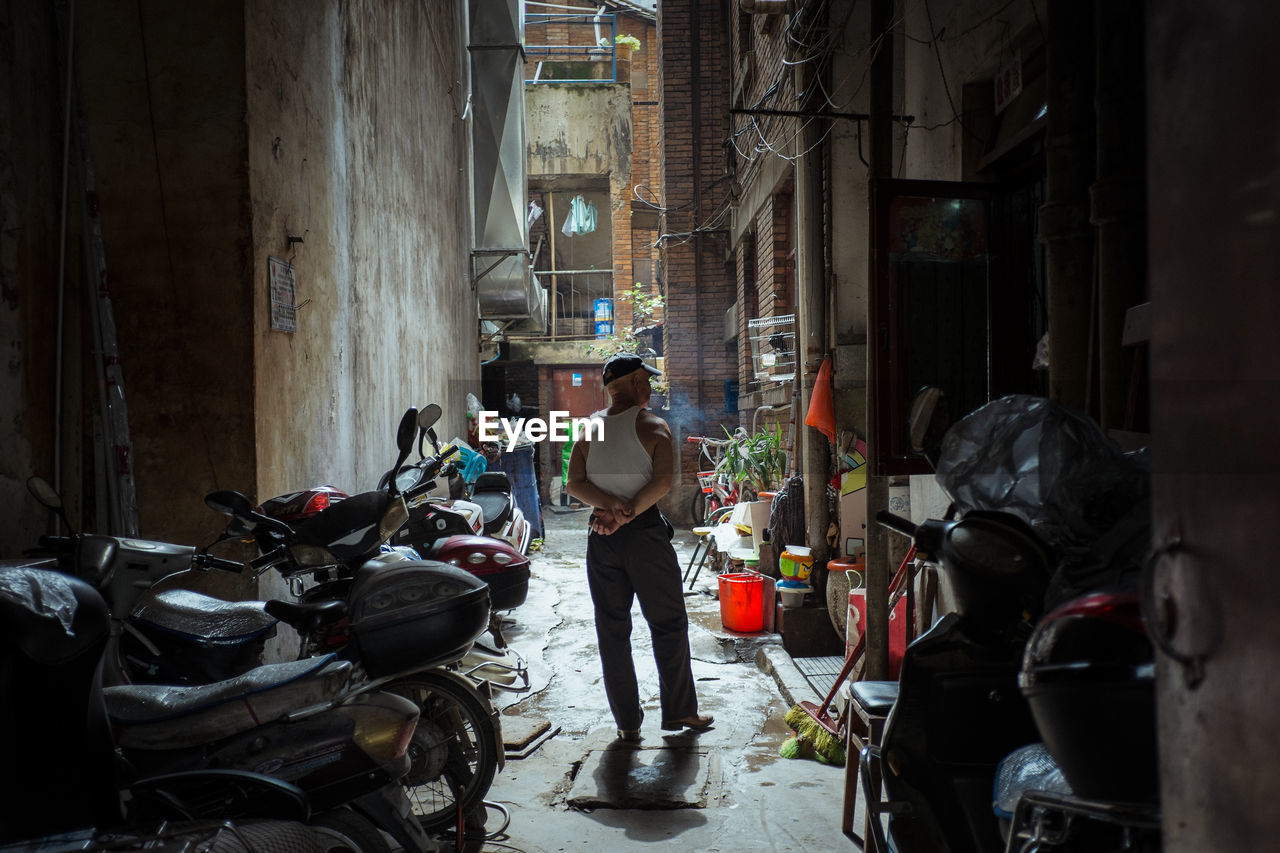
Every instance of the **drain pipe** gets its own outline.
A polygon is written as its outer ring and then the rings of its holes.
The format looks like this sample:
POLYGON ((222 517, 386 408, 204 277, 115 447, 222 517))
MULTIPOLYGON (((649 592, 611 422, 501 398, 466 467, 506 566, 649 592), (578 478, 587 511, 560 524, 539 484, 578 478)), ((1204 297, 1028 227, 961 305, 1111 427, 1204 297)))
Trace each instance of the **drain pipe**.
MULTIPOLYGON (((826 355, 827 305, 823 239, 824 234, 822 142, 825 120, 811 117, 796 120, 802 122, 798 142, 801 154, 795 170, 795 195, 799 325, 796 346, 803 410, 807 412, 819 369, 826 355)), ((826 492, 829 466, 826 437, 816 429, 802 424, 798 419, 797 428, 803 439, 801 443, 804 481, 806 527, 815 567, 813 582, 820 601, 825 600, 825 564, 830 555, 826 537, 830 518, 826 492)), ((816 62, 802 62, 795 66, 794 78, 799 110, 805 111, 813 108, 819 70, 816 62)))

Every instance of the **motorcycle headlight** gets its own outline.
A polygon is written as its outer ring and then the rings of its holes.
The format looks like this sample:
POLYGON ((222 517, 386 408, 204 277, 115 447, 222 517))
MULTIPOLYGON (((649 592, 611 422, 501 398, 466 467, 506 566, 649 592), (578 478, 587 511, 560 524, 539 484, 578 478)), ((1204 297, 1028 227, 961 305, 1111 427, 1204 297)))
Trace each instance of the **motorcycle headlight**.
POLYGON ((488 558, 487 555, 482 552, 476 551, 468 555, 466 559, 467 562, 472 565, 480 565, 486 562, 488 558))
POLYGON ((500 565, 508 565, 513 561, 513 557, 508 553, 500 551, 494 553, 491 557, 492 560, 500 565))

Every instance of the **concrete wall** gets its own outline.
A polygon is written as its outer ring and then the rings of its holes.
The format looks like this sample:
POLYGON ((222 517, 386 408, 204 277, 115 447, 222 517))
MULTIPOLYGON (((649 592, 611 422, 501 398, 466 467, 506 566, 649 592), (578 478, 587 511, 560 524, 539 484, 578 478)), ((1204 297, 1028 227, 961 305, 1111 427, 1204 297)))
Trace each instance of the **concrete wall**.
MULTIPOLYGON (((0 504, 6 507, 7 521, 0 528, 0 556, 13 555, 32 544, 36 535, 44 530, 46 514, 28 495, 23 483, 35 473, 52 479, 58 262, 58 211, 61 176, 61 117, 54 78, 58 57, 53 14, 42 5, 6 0, 0 3, 0 136, 0 504)), ((67 329, 72 340, 79 340, 78 309, 84 289, 77 252, 70 267, 67 329)), ((78 421, 80 362, 74 349, 64 372, 69 388, 63 399, 68 421, 78 421)), ((75 444, 66 448, 64 465, 79 467, 75 444)), ((81 496, 78 488, 67 499, 76 506, 81 496)), ((66 481, 76 481, 79 475, 69 468, 66 481)))
POLYGON ((247 488, 254 479, 252 321, 248 272, 250 261, 243 16, 239 5, 209 0, 172 7, 116 1, 77 5, 77 62, 100 203, 106 259, 124 376, 141 534, 193 543, 221 527, 220 519, 202 505, 202 495, 215 488, 247 488))
POLYGON ((529 154, 528 173, 531 179, 547 176, 612 175, 616 181, 624 181, 629 177, 631 152, 631 122, 630 89, 626 84, 541 84, 526 86, 526 129, 529 154))
MULTIPOLYGON (((223 524, 201 499, 214 488, 236 488, 256 498, 327 480, 351 491, 371 487, 393 460, 395 424, 405 407, 436 399, 446 408, 441 434, 463 432, 465 392, 480 390, 475 308, 467 268, 465 121, 465 46, 458 3, 198 1, 172 6, 112 1, 77 5, 77 68, 97 182, 97 195, 129 413, 142 535, 185 542, 206 542, 223 524), (268 256, 293 259, 302 309, 297 334, 269 331, 268 256)), ((31 544, 45 520, 21 487, 27 475, 52 472, 54 324, 61 113, 57 34, 51 4, 0 4, 0 152, 0 337, 7 357, 0 378, 0 496, 20 510, 0 542, 5 555, 31 544)), ((96 402, 89 329, 80 320, 85 293, 79 206, 73 202, 69 235, 62 483, 74 510, 94 507, 92 419, 96 402)))
POLYGON ((437 400, 444 408, 442 436, 463 433, 466 392, 480 393, 475 311, 467 271, 466 183, 465 126, 460 116, 465 100, 464 40, 455 4, 356 2, 349 4, 263 1, 248 3, 247 38, 249 161, 252 200, 254 339, 259 461, 256 488, 264 496, 325 481, 352 490, 371 488, 394 460, 394 429, 405 407, 437 400), (268 256, 294 259, 299 301, 312 300, 298 315, 298 334, 269 330, 268 256), (304 237, 291 251, 285 235, 304 237))

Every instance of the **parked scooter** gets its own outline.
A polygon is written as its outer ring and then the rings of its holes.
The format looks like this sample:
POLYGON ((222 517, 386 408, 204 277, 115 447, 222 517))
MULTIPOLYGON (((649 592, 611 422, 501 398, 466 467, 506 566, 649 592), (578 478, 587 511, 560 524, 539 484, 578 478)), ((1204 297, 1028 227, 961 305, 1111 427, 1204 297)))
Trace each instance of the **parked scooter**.
MULTIPOLYGON (((484 685, 444 669, 462 659, 489 624, 489 588, 471 574, 439 561, 415 559, 411 549, 385 549, 390 536, 404 524, 409 512, 397 486, 348 497, 293 525, 256 511, 245 497, 234 492, 214 492, 205 501, 215 510, 231 517, 230 536, 252 535, 261 555, 250 563, 257 573, 275 569, 301 592, 300 603, 267 602, 267 613, 298 628, 304 639, 303 654, 333 651, 359 665, 365 674, 420 705, 423 721, 409 748, 413 767, 404 779, 422 823, 430 832, 454 825, 459 813, 475 815, 504 757, 499 719, 484 685), (303 580, 317 583, 302 592, 303 580)), ((394 470, 398 470, 410 452, 417 427, 417 409, 407 410, 396 435, 399 454, 394 470)))
MULTIPOLYGON (((349 807, 388 782, 378 774, 403 772, 407 763, 402 744, 396 757, 395 739, 406 740, 416 720, 416 709, 396 696, 376 710, 353 705, 333 710, 312 707, 305 722, 285 719, 288 708, 327 702, 340 672, 327 660, 316 662, 314 675, 261 667, 238 682, 212 685, 198 696, 173 688, 101 687, 104 654, 112 628, 105 600, 88 582, 63 573, 37 568, 0 569, 0 632, 4 633, 0 715, 5 725, 2 841, 88 827, 88 837, 123 823, 117 784, 118 763, 112 749, 113 737, 131 772, 144 774, 130 784, 128 831, 151 842, 141 824, 148 821, 273 817, 297 821, 310 819, 315 839, 287 829, 275 839, 285 846, 323 841, 325 849, 381 851, 387 848, 375 825, 349 807), (270 763, 273 751, 292 758, 270 763)), ((401 837, 409 849, 426 849, 424 836, 413 827, 401 837)), ((380 819, 389 809, 369 802, 380 819)), ((398 829, 389 822, 379 821, 392 834, 398 829)))
POLYGON ((1007 850, 1070 853, 1077 851, 1125 851, 1129 853, 1157 853, 1161 848, 1154 686, 1154 650, 1143 625, 1138 596, 1125 590, 1097 591, 1072 599, 1045 616, 1028 643, 1018 681, 1044 741, 1011 753, 1000 765, 995 783, 996 814, 1006 820, 1007 850))
MULTIPOLYGON (((1102 722, 1096 703, 1106 701, 1089 678, 1123 662, 1114 637, 1076 619, 1091 607, 1077 602, 1050 614, 1032 635, 1039 613, 1093 585, 1123 580, 1144 537, 1140 489, 1115 450, 1093 442, 1097 428, 1085 419, 1036 398, 1004 398, 970 415, 950 430, 938 389, 929 389, 917 399, 911 418, 912 445, 935 463, 939 483, 955 502, 947 520, 915 524, 882 512, 880 523, 913 537, 918 552, 941 567, 951 582, 957 608, 906 649, 895 700, 878 746, 867 746, 858 760, 870 815, 868 849, 984 853, 1007 849, 991 805, 998 764, 1013 750, 1047 740, 1054 751, 1055 726, 1087 705, 1093 711, 1084 719, 1102 722)), ((1069 850, 1122 848, 1047 845, 1045 791, 1026 795, 1026 833, 1015 826, 1008 850, 1069 850)), ((1057 801, 1059 823, 1075 822, 1079 802, 1057 801)), ((1096 752, 1083 761, 1097 762, 1096 752)))
POLYGON ((310 811, 306 797, 298 787, 260 774, 222 770, 178 774, 151 778, 126 775, 112 748, 112 736, 102 705, 100 662, 110 631, 110 617, 101 596, 86 582, 54 571, 19 567, 0 569, 0 722, 6 733, 0 755, 0 850, 149 849, 167 843, 193 850, 247 850, 259 845, 299 851, 320 851, 316 837, 303 825, 310 811))
MULTIPOLYGON (((190 705, 191 696, 221 707, 244 691, 260 693, 280 681, 299 694, 263 693, 269 707, 252 707, 251 714, 266 722, 270 713, 285 713, 288 723, 309 716, 293 709, 340 701, 380 717, 360 724, 374 736, 393 718, 371 706, 380 704, 422 715, 427 724, 405 734, 407 748, 382 771, 362 765, 356 771, 364 784, 385 776, 387 785, 369 810, 397 803, 398 819, 408 827, 400 834, 440 834, 456 825, 456 806, 474 775, 468 762, 476 755, 492 763, 496 733, 486 727, 490 710, 460 678, 439 671, 417 672, 417 668, 434 662, 423 655, 433 649, 446 660, 466 649, 465 639, 482 631, 487 617, 487 589, 477 580, 453 567, 405 561, 394 572, 372 560, 349 595, 354 611, 341 599, 296 606, 287 602, 227 602, 185 589, 156 590, 186 573, 220 569, 239 572, 245 565, 169 543, 90 535, 42 538, 42 544, 56 553, 58 566, 100 587, 118 616, 108 648, 106 671, 118 681, 146 683, 107 689, 124 727, 134 729, 121 737, 124 748, 165 751, 182 748, 185 736, 197 735, 206 709, 190 705), (257 668, 256 661, 279 619, 293 626, 309 638, 297 662, 257 668), (450 586, 466 600, 460 612, 433 620, 430 604, 449 606, 450 586), (419 631, 400 636, 393 623, 411 606, 419 631), (383 606, 372 614, 364 603, 389 591, 409 602, 383 606), (165 710, 162 703, 175 696, 183 700, 181 707, 165 710), (440 631, 433 646, 421 632, 429 628, 440 631), (402 667, 414 672, 414 678, 391 679, 402 667), (405 791, 412 795, 419 818, 413 821, 405 791), (180 683, 186 687, 154 687, 155 683, 180 683), (150 711, 177 720, 167 725, 150 711), (128 707, 135 700, 152 709, 128 707)), ((271 748, 282 749, 282 775, 295 757, 306 766, 310 752, 305 746, 274 735, 271 748)), ((61 512, 60 499, 46 483, 34 477, 28 487, 46 506, 61 512)), ((245 735, 261 760, 268 740, 251 731, 245 735)), ((238 743, 220 744, 218 760, 237 760, 238 743)), ((143 766, 170 760, 167 754, 134 758, 143 766)), ((359 827, 338 817, 344 836, 358 837, 359 827)), ((401 844, 417 850, 425 837, 406 840, 396 836, 401 844)), ((245 498, 234 496, 246 514, 252 512, 245 498)), ((309 732, 332 739, 311 722, 309 732)), ((235 703, 216 712, 241 708, 235 703)), ((320 783, 334 781, 332 771, 320 783)), ((241 720, 215 726, 240 725, 241 720)))
POLYGON ((431 403, 419 410, 417 442, 418 461, 398 466, 384 474, 378 488, 388 488, 394 471, 395 486, 404 494, 409 513, 409 519, 393 538, 394 545, 411 545, 422 556, 453 563, 483 578, 490 587, 493 611, 505 611, 519 607, 527 597, 530 573, 528 556, 528 523, 513 502, 505 473, 497 472, 506 484, 505 498, 500 498, 498 478, 492 474, 479 474, 472 501, 464 501, 455 496, 463 491, 462 478, 450 459, 456 450, 452 444, 441 448, 434 427, 441 413, 440 406, 431 403), (434 455, 425 453, 425 440, 430 439, 434 455), (481 490, 482 481, 493 485, 481 490), (442 490, 451 497, 445 500, 442 490))
MULTIPOLYGON (((479 637, 463 658, 448 665, 454 670, 506 692, 526 692, 530 686, 527 663, 517 651, 508 647, 503 635, 501 612, 519 607, 527 597, 531 561, 502 540, 476 534, 482 529, 483 513, 478 505, 443 495, 462 493, 461 479, 452 463, 446 461, 453 453, 452 445, 441 449, 433 428, 442 411, 437 404, 429 404, 417 412, 417 462, 404 462, 384 474, 377 488, 389 492, 394 488, 404 496, 407 518, 389 540, 392 548, 410 547, 417 556, 458 566, 486 582, 490 592, 489 638, 479 637), (435 455, 425 453, 425 440, 430 437, 435 455), (398 471, 393 484, 391 472, 398 471)), ((256 511, 292 525, 302 523, 350 496, 330 485, 267 499, 256 511)))

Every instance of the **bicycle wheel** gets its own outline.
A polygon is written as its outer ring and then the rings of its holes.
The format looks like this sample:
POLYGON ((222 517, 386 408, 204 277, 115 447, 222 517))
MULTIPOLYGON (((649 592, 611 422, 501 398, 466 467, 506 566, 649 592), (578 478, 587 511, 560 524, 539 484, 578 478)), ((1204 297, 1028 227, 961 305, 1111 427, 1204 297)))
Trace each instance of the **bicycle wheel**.
POLYGON ((466 815, 480 806, 492 783, 498 764, 497 739, 492 718, 482 700, 451 676, 424 671, 388 685, 387 689, 413 701, 420 709, 419 722, 409 746, 411 769, 402 780, 415 814, 427 834, 437 834, 455 826, 458 806, 466 815))
POLYGON ((694 493, 690 505, 690 513, 692 521, 695 526, 704 524, 708 513, 705 495, 699 487, 694 493))

